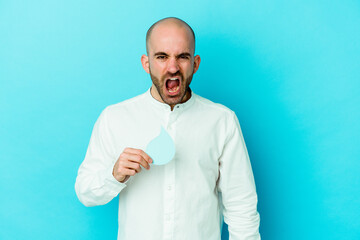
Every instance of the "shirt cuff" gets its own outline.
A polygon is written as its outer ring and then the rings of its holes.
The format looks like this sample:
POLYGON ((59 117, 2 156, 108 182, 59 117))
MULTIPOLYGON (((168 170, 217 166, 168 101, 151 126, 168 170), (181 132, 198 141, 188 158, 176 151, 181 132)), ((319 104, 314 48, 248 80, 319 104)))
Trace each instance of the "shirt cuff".
POLYGON ((116 180, 112 173, 113 173, 113 165, 111 168, 107 169, 104 173, 104 180, 105 184, 110 191, 115 195, 119 194, 121 190, 125 188, 127 186, 126 183, 128 180, 123 183, 120 182, 116 180))

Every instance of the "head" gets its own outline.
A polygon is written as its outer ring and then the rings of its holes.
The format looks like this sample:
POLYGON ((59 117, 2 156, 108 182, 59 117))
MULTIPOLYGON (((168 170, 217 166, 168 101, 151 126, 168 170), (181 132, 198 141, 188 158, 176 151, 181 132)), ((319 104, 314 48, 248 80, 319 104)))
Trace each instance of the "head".
POLYGON ((146 38, 146 43, 147 55, 143 55, 141 58, 142 65, 145 71, 150 74, 153 84, 151 89, 151 93, 154 98, 169 105, 173 108, 177 104, 187 101, 191 95, 189 86, 192 80, 193 75, 198 69, 200 62, 200 56, 194 56, 195 48, 195 36, 193 31, 189 25, 183 21, 177 18, 165 18, 153 24, 148 30, 146 38))

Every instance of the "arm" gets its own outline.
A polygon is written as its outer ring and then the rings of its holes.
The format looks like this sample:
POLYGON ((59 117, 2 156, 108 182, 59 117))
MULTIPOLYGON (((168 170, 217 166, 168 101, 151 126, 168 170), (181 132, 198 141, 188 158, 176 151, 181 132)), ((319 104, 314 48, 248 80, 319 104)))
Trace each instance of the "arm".
POLYGON ((229 134, 221 156, 219 160, 220 164, 220 176, 218 188, 221 193, 223 206, 224 220, 228 225, 230 240, 260 240, 259 227, 260 218, 257 209, 257 197, 253 174, 248 154, 243 138, 238 120, 233 112, 229 125, 229 134))
POLYGON ((79 169, 75 185, 75 191, 80 201, 86 206, 93 206, 106 204, 119 194, 120 191, 126 186, 125 183, 121 183, 114 178, 113 173, 113 168, 116 160, 116 156, 114 156, 114 151, 107 122, 107 108, 101 114, 94 126, 90 141, 85 158, 79 169))

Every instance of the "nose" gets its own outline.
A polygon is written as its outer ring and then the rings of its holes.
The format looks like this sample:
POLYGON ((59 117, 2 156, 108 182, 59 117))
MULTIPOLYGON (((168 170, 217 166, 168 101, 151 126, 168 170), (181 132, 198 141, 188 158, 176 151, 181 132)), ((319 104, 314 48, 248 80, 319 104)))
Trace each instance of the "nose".
POLYGON ((175 73, 179 71, 179 65, 176 59, 172 58, 170 58, 168 62, 168 64, 167 68, 168 72, 173 73, 175 73))

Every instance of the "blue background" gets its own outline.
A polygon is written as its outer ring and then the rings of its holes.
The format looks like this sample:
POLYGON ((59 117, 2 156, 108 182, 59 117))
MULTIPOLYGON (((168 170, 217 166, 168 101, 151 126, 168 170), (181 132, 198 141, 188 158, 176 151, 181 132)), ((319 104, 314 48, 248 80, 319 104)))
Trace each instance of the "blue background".
MULTIPOLYGON (((0 193, 0 239, 116 239, 117 225, 117 199, 105 206, 86 208, 76 198, 74 184, 78 168, 84 157, 93 125, 104 107, 145 92, 150 86, 151 80, 141 67, 140 57, 145 51, 145 33, 152 23, 164 17, 175 16, 182 18, 192 26, 197 36, 197 52, 202 58, 200 69, 194 76, 192 88, 196 93, 233 109, 238 115, 253 166, 259 199, 258 207, 261 217, 260 231, 263 239, 280 240, 327 239, 360 239, 360 106, 360 2, 355 0, 321 1, 190 1, 186 0, 175 3, 164 1, 62 1, 0 1, 0 193)), ((223 240, 228 236, 225 230, 223 240)))

